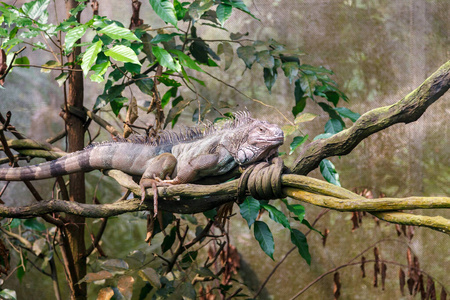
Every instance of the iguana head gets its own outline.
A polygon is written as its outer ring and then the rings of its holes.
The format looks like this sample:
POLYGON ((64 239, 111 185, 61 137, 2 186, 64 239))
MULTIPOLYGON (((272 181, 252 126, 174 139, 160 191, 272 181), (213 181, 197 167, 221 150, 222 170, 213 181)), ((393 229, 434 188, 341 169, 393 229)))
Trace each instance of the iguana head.
POLYGON ((268 160, 277 155, 279 146, 283 145, 284 139, 284 135, 282 130, 276 125, 265 121, 253 120, 242 127, 248 126, 248 128, 242 128, 242 136, 239 140, 238 145, 235 145, 237 151, 233 155, 238 164, 242 165, 246 165, 257 162, 257 161, 268 160))

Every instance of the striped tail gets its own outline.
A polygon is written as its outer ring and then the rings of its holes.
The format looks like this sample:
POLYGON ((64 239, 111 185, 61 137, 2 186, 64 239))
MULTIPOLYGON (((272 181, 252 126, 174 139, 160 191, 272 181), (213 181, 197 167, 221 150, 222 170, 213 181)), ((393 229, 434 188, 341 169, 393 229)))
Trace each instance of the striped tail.
POLYGON ((69 174, 81 171, 91 171, 94 169, 89 162, 91 149, 85 149, 51 161, 42 163, 37 165, 14 168, 0 168, 0 180, 5 181, 13 181, 34 180, 50 178, 69 174))

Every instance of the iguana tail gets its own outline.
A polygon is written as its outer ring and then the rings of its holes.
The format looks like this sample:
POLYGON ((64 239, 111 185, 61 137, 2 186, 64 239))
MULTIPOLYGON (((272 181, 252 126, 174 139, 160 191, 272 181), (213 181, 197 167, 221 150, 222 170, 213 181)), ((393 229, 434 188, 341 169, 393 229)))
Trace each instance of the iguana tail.
POLYGON ((13 181, 32 180, 43 179, 65 175, 81 171, 91 171, 94 169, 89 162, 91 149, 87 148, 87 149, 76 152, 52 161, 42 163, 38 165, 28 166, 13 168, 0 168, 0 180, 5 181, 13 181))

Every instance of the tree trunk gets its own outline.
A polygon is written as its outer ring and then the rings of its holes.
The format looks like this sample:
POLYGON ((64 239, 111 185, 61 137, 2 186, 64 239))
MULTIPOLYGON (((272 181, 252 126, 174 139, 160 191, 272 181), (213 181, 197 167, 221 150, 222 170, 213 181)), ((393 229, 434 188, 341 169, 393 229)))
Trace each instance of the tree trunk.
MULTIPOLYGON (((86 283, 77 284, 86 274, 86 260, 84 256, 86 249, 84 237, 85 221, 84 217, 72 215, 67 215, 70 224, 66 226, 66 230, 70 251, 72 255, 73 261, 65 262, 73 265, 75 273, 70 284, 74 285, 72 290, 75 294, 71 294, 71 299, 86 299, 87 295, 87 290, 86 283)), ((84 120, 70 113, 66 109, 66 126, 68 142, 68 151, 73 152, 83 149, 84 145, 84 120)), ((83 76, 81 71, 72 71, 68 79, 68 83, 67 106, 73 106, 79 108, 83 108, 83 76)), ((74 202, 85 203, 85 182, 84 173, 81 172, 69 175, 69 180, 70 201, 74 202)), ((80 3, 75 0, 66 0, 66 11, 68 16, 71 9, 76 7, 80 3)), ((81 51, 80 47, 75 47, 68 58, 68 62, 74 62, 81 51)), ((81 70, 79 65, 74 64, 70 68, 81 70)), ((80 13, 78 13, 77 20, 80 21, 80 13)))

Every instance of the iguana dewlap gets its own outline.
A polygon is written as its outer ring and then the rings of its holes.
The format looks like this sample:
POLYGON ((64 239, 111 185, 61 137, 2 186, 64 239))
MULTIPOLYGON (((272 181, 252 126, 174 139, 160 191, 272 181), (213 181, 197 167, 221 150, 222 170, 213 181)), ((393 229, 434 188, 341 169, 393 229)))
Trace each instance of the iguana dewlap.
POLYGON ((284 138, 282 130, 276 125, 251 118, 247 113, 237 113, 235 119, 227 122, 218 128, 211 125, 203 131, 199 129, 189 129, 184 133, 178 134, 165 132, 159 142, 149 142, 144 138, 139 138, 132 141, 107 142, 93 145, 82 150, 52 161, 36 165, 16 168, 0 168, 0 180, 13 181, 44 179, 82 171, 86 172, 98 169, 117 169, 129 174, 142 176, 140 185, 143 192, 142 200, 145 196, 145 188, 157 185, 189 183, 206 177, 223 175, 239 165, 246 165, 271 158, 277 155, 279 146, 283 143, 284 138), (172 180, 163 180, 168 178, 172 180))

